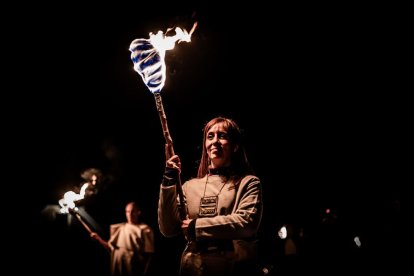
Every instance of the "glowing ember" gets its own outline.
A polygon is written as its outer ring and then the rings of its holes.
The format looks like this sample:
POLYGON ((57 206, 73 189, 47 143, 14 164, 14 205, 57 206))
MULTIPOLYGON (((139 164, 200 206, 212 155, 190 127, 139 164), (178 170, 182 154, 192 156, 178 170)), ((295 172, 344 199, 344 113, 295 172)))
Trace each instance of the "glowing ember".
POLYGON ((134 70, 139 73, 147 87, 152 93, 156 93, 160 92, 164 85, 166 77, 166 67, 164 59, 166 51, 174 48, 177 41, 180 42, 182 41, 191 42, 191 36, 197 26, 197 22, 195 22, 189 34, 184 28, 184 30, 178 27, 175 28, 175 35, 171 36, 167 36, 167 33, 172 29, 168 29, 165 34, 159 30, 157 34, 149 33, 150 39, 144 39, 142 38, 133 40, 129 49, 131 52, 131 58, 134 64, 134 70))

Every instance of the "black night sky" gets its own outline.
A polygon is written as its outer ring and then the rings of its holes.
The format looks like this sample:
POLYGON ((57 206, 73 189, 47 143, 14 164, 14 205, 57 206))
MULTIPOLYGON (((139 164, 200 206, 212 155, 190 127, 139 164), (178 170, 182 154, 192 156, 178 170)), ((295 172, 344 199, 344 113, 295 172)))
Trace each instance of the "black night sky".
MULTIPOLYGON (((110 223, 122 222, 124 203, 128 200, 137 200, 143 209, 145 221, 155 229, 159 262, 175 270, 183 240, 169 240, 159 235, 156 212, 159 187, 164 167, 164 139, 153 96, 133 68, 128 45, 136 38, 148 38, 150 33, 178 26, 189 30, 195 21, 199 23, 190 43, 182 42, 166 53, 167 77, 162 96, 175 151, 183 162, 183 179, 195 176, 204 123, 220 114, 235 119, 243 130, 250 161, 263 184, 265 211, 260 234, 264 264, 274 263, 274 245, 279 227, 286 222, 307 227, 315 233, 326 208, 333 208, 348 232, 368 235, 365 231, 375 227, 390 203, 397 199, 404 204, 406 199, 402 189, 406 184, 410 113, 404 80, 408 74, 402 70, 408 39, 403 32, 404 18, 381 17, 364 10, 332 9, 329 13, 303 7, 293 9, 257 7, 218 8, 214 5, 185 6, 157 9, 156 5, 147 7, 118 4, 93 10, 73 9, 45 14, 42 21, 35 19, 23 31, 30 54, 31 75, 25 78, 34 89, 25 93, 26 121, 33 131, 27 136, 18 138, 31 148, 26 164, 36 181, 29 191, 36 195, 36 212, 38 217, 47 205, 57 204, 63 193, 82 183, 80 172, 91 167, 100 168, 107 178, 95 198, 84 203, 99 224, 104 237, 110 223)), ((40 245, 50 252, 41 267, 52 274, 65 263, 55 254, 61 244, 67 246, 70 253, 59 253, 65 258, 76 258, 85 271, 104 273, 106 257, 81 227, 72 229, 60 220, 46 222, 41 218, 40 245)))

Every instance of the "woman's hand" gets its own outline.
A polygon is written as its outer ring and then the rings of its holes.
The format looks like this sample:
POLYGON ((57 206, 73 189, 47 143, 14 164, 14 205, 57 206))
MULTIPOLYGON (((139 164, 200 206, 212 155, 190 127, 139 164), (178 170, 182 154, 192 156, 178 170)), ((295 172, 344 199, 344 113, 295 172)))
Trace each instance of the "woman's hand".
POLYGON ((181 226, 181 230, 182 228, 183 233, 187 240, 188 240, 188 229, 189 225, 192 220, 193 219, 188 219, 188 216, 187 219, 183 220, 181 226))
MULTIPOLYGON (((181 171, 181 163, 180 159, 178 155, 174 155, 167 159, 166 163, 166 167, 171 168, 177 169, 180 173, 181 171)), ((166 155, 168 158, 169 154, 171 145, 167 144, 166 145, 165 149, 166 151, 166 155)))

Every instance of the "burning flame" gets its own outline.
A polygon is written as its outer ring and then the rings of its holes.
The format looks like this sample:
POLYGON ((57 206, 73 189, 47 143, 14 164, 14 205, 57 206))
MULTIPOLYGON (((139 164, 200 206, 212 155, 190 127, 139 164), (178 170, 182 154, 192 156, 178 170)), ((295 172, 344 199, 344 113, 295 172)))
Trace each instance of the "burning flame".
POLYGON ((131 52, 131 59, 134 64, 134 70, 139 73, 149 90, 153 93, 159 93, 163 87, 166 79, 166 67, 164 59, 165 57, 165 52, 174 48, 177 41, 178 43, 182 41, 191 42, 191 36, 197 26, 197 22, 195 22, 192 28, 189 32, 178 27, 175 28, 175 36, 167 36, 167 33, 172 29, 168 29, 165 34, 159 30, 157 34, 149 33, 150 39, 144 39, 142 38, 133 40, 129 49, 131 52))
POLYGON ((75 201, 78 201, 84 198, 86 193, 87 188, 91 185, 96 185, 97 180, 97 176, 93 174, 91 181, 92 182, 87 182, 83 184, 81 188, 79 193, 75 193, 74 191, 69 191, 64 194, 63 198, 59 200, 59 204, 61 207, 60 212, 63 213, 69 213, 69 209, 75 209, 76 207, 75 201))

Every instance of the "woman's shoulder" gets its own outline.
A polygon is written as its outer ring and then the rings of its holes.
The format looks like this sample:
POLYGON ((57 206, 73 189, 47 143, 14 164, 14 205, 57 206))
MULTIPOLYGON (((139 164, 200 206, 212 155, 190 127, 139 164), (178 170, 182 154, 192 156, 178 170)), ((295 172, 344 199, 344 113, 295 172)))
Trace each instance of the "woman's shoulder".
POLYGON ((243 186, 251 184, 255 184, 260 185, 261 182, 258 176, 252 174, 248 174, 241 178, 240 183, 241 186, 243 186))
POLYGON ((258 176, 251 174, 247 174, 249 175, 245 175, 242 179, 242 182, 256 181, 260 181, 260 178, 258 176))

